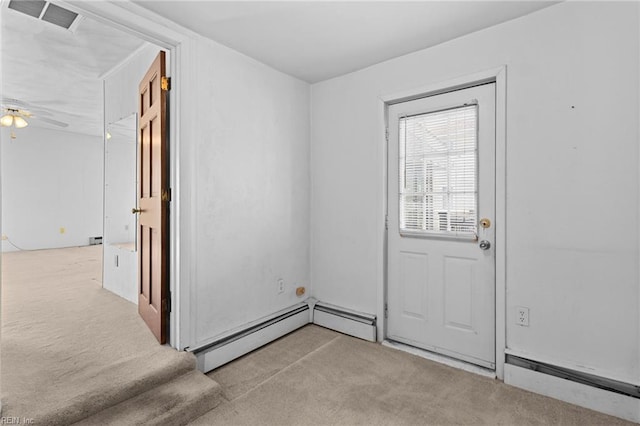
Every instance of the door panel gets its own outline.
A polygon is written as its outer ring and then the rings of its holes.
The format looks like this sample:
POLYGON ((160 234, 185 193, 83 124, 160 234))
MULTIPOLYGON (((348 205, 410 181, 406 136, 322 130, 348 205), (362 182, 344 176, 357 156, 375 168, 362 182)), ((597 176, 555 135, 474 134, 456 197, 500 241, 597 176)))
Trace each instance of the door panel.
POLYGON ((402 296, 402 315, 409 318, 426 321, 428 317, 427 299, 428 275, 428 256, 423 253, 416 253, 400 252, 400 278, 399 283, 402 296))
POLYGON ((474 277, 478 272, 475 266, 478 260, 444 256, 444 322, 446 326, 467 332, 474 332, 473 319, 473 289, 477 286, 474 282, 474 277))
POLYGON ((166 103, 166 93, 161 86, 161 81, 165 74, 165 54, 161 51, 141 82, 139 88, 139 130, 138 203, 138 235, 139 293, 138 309, 141 316, 160 343, 166 343, 168 304, 168 198, 162 194, 168 194, 168 155, 166 131, 167 116, 166 103))
POLYGON ((491 368, 495 368, 495 258, 494 253, 495 203, 495 83, 470 88, 389 106, 388 220, 388 275, 387 298, 388 307, 387 338, 441 353, 491 368), (486 228, 481 225, 480 218, 488 219, 493 223, 486 228), (492 245, 484 251, 479 245, 480 240, 492 245))

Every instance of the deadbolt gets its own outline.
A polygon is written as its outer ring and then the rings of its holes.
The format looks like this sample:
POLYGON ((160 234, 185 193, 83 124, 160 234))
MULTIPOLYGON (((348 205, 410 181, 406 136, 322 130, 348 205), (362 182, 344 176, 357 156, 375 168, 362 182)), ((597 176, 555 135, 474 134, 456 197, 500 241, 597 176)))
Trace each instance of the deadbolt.
POLYGON ((480 220, 479 223, 482 228, 488 228, 491 226, 491 222, 490 219, 486 218, 484 218, 480 220))
POLYGON ((490 242, 486 240, 482 240, 481 242, 480 240, 479 247, 483 250, 488 250, 491 246, 490 242))

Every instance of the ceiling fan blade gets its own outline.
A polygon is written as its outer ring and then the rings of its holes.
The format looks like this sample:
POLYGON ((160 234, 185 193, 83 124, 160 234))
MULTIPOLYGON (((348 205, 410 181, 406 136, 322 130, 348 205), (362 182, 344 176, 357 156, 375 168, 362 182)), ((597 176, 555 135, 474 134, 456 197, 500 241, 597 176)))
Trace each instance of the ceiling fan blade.
POLYGON ((24 111, 30 113, 34 113, 40 116, 51 116, 54 114, 49 109, 36 106, 24 101, 18 99, 12 98, 7 98, 3 97, 1 101, 2 105, 4 109, 15 109, 24 111))
POLYGON ((11 108, 29 108, 30 104, 29 106, 27 103, 14 98, 9 98, 3 97, 1 101, 1 102, 4 107, 11 108))
POLYGON ((33 116, 34 121, 35 120, 39 120, 43 122, 51 124, 56 126, 65 128, 68 127, 68 123, 66 123, 56 120, 44 117, 37 116, 33 116))

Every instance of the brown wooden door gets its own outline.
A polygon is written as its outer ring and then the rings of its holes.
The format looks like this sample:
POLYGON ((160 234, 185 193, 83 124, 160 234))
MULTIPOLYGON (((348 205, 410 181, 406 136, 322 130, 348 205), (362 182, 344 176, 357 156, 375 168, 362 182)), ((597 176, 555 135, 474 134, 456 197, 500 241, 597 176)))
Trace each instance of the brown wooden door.
POLYGON ((138 242, 138 282, 139 288, 138 309, 141 316, 161 344, 166 343, 168 307, 168 158, 166 127, 167 122, 166 95, 162 82, 165 77, 165 52, 160 52, 139 85, 138 162, 138 224, 137 228, 138 242))

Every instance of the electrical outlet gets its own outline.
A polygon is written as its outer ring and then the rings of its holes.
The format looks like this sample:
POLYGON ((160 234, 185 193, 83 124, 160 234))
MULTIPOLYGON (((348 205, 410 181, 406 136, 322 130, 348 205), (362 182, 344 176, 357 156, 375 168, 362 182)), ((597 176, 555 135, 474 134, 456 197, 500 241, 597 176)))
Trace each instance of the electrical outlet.
POLYGON ((517 307, 516 310, 516 324, 521 326, 525 326, 528 327, 529 325, 529 308, 525 307, 517 307))
POLYGON ((284 293, 285 289, 284 280, 282 279, 278 279, 277 282, 277 290, 278 294, 280 294, 284 293))
POLYGON ((8 240, 8 238, 6 234, 2 234, 1 239, 1 240, 5 241, 3 240, 8 240))

